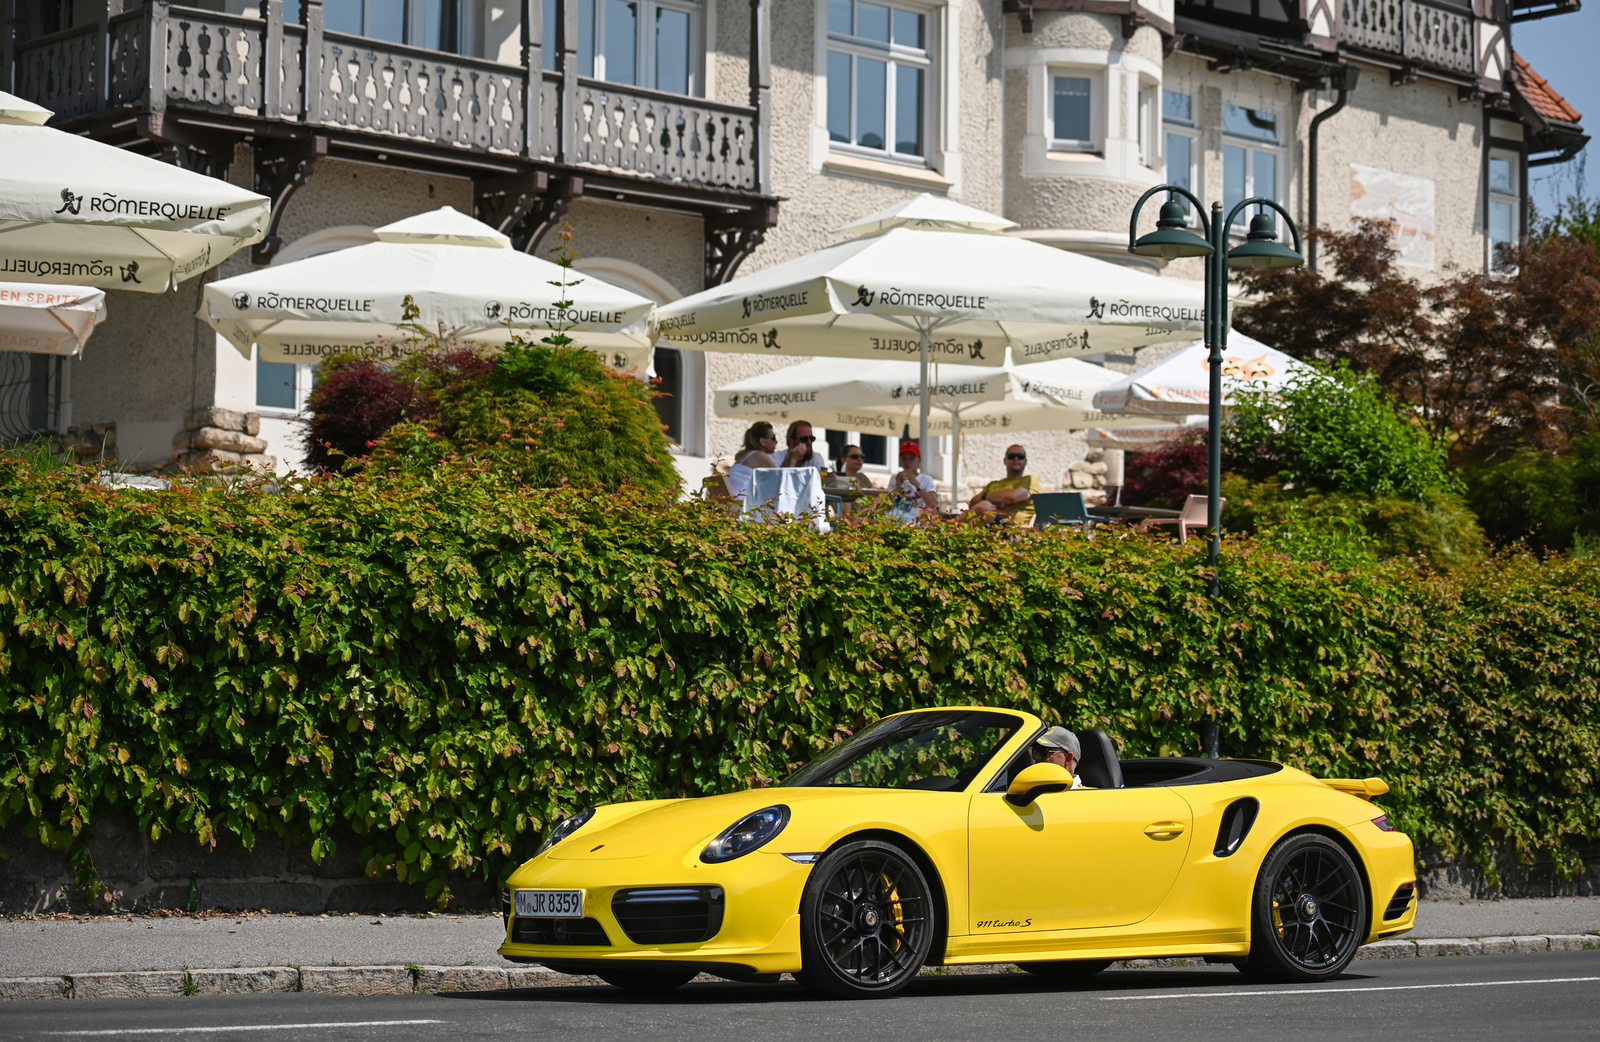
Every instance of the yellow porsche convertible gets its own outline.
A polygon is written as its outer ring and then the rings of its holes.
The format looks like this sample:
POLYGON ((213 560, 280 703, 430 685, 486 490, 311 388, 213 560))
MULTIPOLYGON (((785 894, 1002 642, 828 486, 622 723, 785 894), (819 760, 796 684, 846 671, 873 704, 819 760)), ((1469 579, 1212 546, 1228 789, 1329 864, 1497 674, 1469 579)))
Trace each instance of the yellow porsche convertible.
POLYGON ((1317 982, 1341 973, 1363 943, 1409 931, 1416 914, 1413 846, 1369 800, 1388 790, 1379 779, 1321 779, 1272 762, 1171 757, 1120 760, 1104 731, 1083 730, 1077 777, 1052 762, 1035 763, 1029 747, 1047 728, 1027 712, 969 707, 918 710, 885 718, 824 754, 778 786, 706 798, 613 804, 584 810, 551 829, 538 853, 510 876, 503 956, 640 990, 672 989, 702 971, 737 980, 769 980, 786 971, 814 990, 837 996, 885 996, 899 991, 926 965, 1010 963, 1060 983, 1081 980, 1120 958, 1204 956, 1268 979, 1317 982))

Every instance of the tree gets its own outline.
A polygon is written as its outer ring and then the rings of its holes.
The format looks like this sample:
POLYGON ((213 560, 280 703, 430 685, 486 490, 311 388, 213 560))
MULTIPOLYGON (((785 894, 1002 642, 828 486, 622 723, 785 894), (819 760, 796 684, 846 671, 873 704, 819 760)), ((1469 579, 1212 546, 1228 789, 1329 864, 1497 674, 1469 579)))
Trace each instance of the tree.
POLYGON ((1510 273, 1452 271, 1438 284, 1426 285, 1399 267, 1387 227, 1367 222, 1347 232, 1315 231, 1330 269, 1327 275, 1307 269, 1243 273, 1242 282, 1257 299, 1234 320, 1239 329, 1302 360, 1347 361, 1356 371, 1372 373, 1382 388, 1410 407, 1459 460, 1489 460, 1521 444, 1559 451, 1574 437, 1600 427, 1600 351, 1594 339, 1600 327, 1600 243, 1557 230, 1506 253, 1510 273))

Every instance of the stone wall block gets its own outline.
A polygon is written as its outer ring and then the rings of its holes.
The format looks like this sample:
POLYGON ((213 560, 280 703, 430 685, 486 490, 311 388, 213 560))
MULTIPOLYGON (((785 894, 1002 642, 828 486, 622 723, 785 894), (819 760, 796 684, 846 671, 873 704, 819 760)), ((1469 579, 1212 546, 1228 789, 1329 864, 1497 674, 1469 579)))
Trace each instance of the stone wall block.
POLYGON ((361 996, 374 995, 412 994, 416 988, 412 971, 404 966, 352 966, 348 967, 307 967, 300 970, 300 990, 304 992, 361 996))
POLYGON ((180 970, 164 971, 78 974, 71 976, 71 994, 74 999, 95 998, 131 998, 181 996, 185 994, 185 972, 180 970))
POLYGON ((1405 939, 1387 939, 1365 945, 1358 949, 1356 958, 1361 960, 1378 959, 1413 958, 1418 956, 1416 942, 1405 939))
POLYGON ((1588 934, 1578 935, 1548 935, 1549 950, 1583 950, 1600 948, 1600 935, 1588 934))
POLYGON ((421 966, 416 975, 416 990, 420 993, 465 992, 503 990, 510 986, 506 970, 502 968, 488 967, 455 967, 421 966))
POLYGON ((255 967, 191 971, 191 978, 198 990, 197 994, 237 994, 299 991, 300 971, 292 967, 255 967))
POLYGON ((195 449, 218 449, 243 455, 264 453, 268 443, 262 439, 250 436, 240 431, 216 427, 205 426, 190 431, 190 440, 195 449))
POLYGON ((0 1001, 13 1000, 24 1000, 63 999, 69 997, 68 980, 62 977, 28 977, 0 979, 0 1001))
POLYGON ((260 432, 260 417, 259 413, 253 412, 248 412, 244 414, 243 426, 239 428, 243 433, 252 437, 258 436, 260 432))
POLYGON ((1418 955, 1422 957, 1436 956, 1476 955, 1482 952, 1481 943, 1475 939, 1465 938, 1435 938, 1416 941, 1418 955))
POLYGON ((1508 936, 1501 937, 1487 937, 1479 939, 1480 951, 1484 954, 1511 954, 1519 952, 1516 943, 1519 938, 1508 936))
POLYGON ((256 416, 255 422, 258 432, 259 428, 259 416, 214 406, 191 410, 186 416, 185 425, 188 430, 196 430, 207 427, 235 431, 246 432, 249 424, 248 416, 256 416))

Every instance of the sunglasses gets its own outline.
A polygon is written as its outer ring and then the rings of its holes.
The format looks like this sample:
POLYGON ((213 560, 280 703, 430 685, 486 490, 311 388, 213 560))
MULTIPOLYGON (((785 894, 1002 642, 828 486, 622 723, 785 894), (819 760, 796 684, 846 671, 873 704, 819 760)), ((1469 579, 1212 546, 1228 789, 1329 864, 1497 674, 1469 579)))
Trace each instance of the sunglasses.
POLYGON ((843 459, 850 460, 864 460, 864 455, 860 454, 846 455, 843 459))
POLYGON ((1026 460, 1027 458, 1026 454, 1014 454, 1008 453, 1003 457, 1007 460, 1026 460))
POLYGON ((775 433, 766 433, 758 436, 758 440, 776 440, 776 436, 775 433))
POLYGON ((798 442, 813 443, 817 440, 815 436, 805 436, 803 437, 798 437, 794 440, 798 442))

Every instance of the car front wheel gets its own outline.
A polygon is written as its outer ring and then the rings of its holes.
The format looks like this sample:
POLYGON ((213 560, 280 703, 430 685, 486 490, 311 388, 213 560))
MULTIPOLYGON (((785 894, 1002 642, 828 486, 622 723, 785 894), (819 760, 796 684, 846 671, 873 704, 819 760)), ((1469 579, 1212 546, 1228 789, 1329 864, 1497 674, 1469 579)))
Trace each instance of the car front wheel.
POLYGON ((915 977, 927 958, 933 938, 936 913, 928 881, 913 859, 898 847, 876 840, 859 840, 842 845, 823 858, 813 870, 801 900, 802 971, 796 975, 806 987, 823 994, 844 998, 883 997, 895 994, 915 977))
POLYGON ((1284 982, 1317 982, 1335 977, 1349 965, 1368 929, 1369 915, 1358 867, 1342 846, 1318 834, 1299 834, 1283 840, 1266 856, 1253 895, 1251 950, 1241 969, 1251 976, 1284 982))

